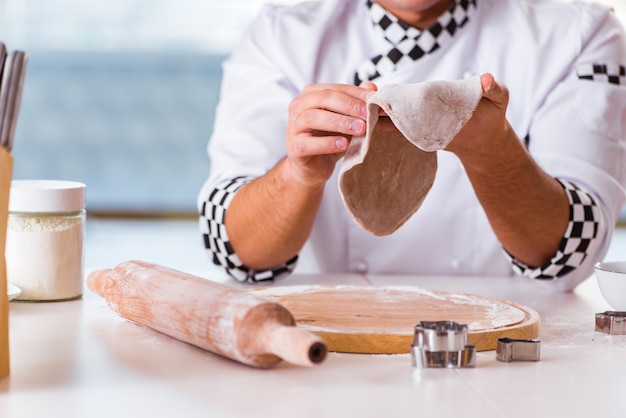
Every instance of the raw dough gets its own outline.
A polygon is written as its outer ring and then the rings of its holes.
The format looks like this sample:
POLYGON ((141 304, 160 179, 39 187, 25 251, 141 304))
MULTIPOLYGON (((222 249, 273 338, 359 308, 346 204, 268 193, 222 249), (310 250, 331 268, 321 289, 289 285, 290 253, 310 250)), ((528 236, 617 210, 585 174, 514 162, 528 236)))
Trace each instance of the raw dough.
POLYGON ((471 117, 482 96, 481 76, 475 76, 464 80, 452 81, 435 81, 413 84, 390 84, 382 86, 370 99, 367 106, 367 131, 365 136, 355 137, 351 140, 339 173, 339 187, 345 206, 360 226, 367 231, 379 236, 391 234, 409 219, 419 208, 433 184, 437 168, 437 159, 435 151, 444 149, 471 117), (379 111, 382 107, 387 116, 379 117, 379 111))

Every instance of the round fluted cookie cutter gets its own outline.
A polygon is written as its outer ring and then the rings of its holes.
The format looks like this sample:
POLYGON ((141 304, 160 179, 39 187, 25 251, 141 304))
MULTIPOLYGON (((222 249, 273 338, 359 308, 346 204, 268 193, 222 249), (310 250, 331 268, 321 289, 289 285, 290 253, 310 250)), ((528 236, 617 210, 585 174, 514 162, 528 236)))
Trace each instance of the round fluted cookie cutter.
POLYGON ((421 321, 415 328, 415 332, 414 341, 411 347, 413 366, 419 368, 445 368, 474 367, 475 363, 476 351, 475 346, 468 345, 468 337, 469 333, 467 324, 462 324, 452 321, 421 321))

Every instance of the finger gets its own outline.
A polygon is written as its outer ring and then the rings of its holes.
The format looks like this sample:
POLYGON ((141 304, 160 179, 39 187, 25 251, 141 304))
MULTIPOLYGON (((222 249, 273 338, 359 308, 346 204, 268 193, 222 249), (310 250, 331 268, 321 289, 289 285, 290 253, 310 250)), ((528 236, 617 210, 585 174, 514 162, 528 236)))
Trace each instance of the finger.
POLYGON ((374 90, 360 88, 355 86, 337 85, 310 85, 305 88, 299 97, 293 100, 290 106, 290 112, 298 113, 303 111, 308 108, 319 108, 329 110, 338 113, 365 118, 366 116, 366 103, 370 96, 374 94, 374 90), (325 86, 331 86, 334 88, 322 88, 325 86))
POLYGON ((370 81, 367 81, 360 85, 360 87, 373 91, 377 91, 377 85, 370 81))
POLYGON ((313 135, 307 136, 303 135, 287 142, 287 154, 293 158, 298 158, 342 153, 346 150, 349 144, 349 137, 340 135, 334 135, 323 132, 317 132, 313 135))
POLYGON ((364 135, 366 124, 363 119, 349 116, 322 109, 308 109, 302 112, 292 114, 288 128, 291 133, 297 135, 302 133, 323 132, 327 132, 351 136, 356 135, 364 135))
POLYGON ((318 84, 310 84, 304 87, 302 93, 306 94, 315 91, 322 91, 327 90, 336 91, 360 98, 365 101, 368 95, 372 92, 377 90, 377 86, 371 82, 367 82, 362 85, 358 86, 346 84, 326 84, 322 83, 318 84))

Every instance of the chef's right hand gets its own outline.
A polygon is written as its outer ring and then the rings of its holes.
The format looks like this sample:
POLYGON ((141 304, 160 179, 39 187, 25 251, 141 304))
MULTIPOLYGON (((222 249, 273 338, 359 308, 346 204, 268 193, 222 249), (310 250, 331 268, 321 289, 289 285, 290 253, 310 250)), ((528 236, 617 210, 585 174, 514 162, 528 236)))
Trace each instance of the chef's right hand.
POLYGON ((371 81, 358 86, 339 84, 312 84, 305 87, 289 106, 289 116, 286 129, 286 141, 287 159, 296 180, 309 187, 322 187, 331 176, 336 163, 344 154, 352 137, 364 135, 366 130, 366 101, 376 90, 376 86, 371 81))

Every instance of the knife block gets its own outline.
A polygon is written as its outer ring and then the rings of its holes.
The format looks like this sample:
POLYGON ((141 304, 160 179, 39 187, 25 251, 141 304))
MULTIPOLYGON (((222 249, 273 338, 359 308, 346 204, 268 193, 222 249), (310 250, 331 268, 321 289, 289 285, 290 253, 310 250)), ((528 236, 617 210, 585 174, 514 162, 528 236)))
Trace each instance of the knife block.
POLYGON ((0 147, 0 256, 0 356, 0 379, 9 375, 10 371, 9 340, 9 305, 7 293, 7 281, 5 257, 6 236, 8 217, 8 210, 9 194, 11 185, 13 164, 13 159, 10 154, 6 149, 0 147))

